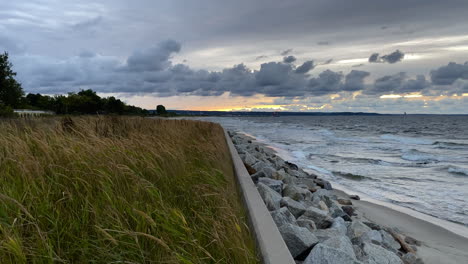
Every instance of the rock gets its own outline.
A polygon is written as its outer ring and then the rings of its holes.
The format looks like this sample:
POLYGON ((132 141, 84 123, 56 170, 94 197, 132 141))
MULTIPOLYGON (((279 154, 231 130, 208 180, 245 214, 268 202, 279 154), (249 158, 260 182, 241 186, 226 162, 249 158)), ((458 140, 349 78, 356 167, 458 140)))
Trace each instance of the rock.
POLYGON ((329 216, 328 216, 327 212, 314 207, 308 207, 304 213, 299 219, 307 219, 311 220, 315 223, 317 227, 322 229, 330 227, 333 222, 333 219, 329 216))
POLYGON ((269 178, 273 179, 278 180, 279 177, 277 173, 276 169, 270 166, 266 167, 261 170, 264 171, 265 175, 269 178))
POLYGON ((252 165, 251 165, 253 169, 255 169, 257 171, 262 171, 263 169, 268 167, 269 165, 266 163, 262 161, 258 161, 258 162, 252 165))
POLYGON ((329 190, 333 190, 331 183, 325 180, 317 178, 318 179, 315 179, 316 184, 324 189, 329 190))
POLYGON ((309 178, 300 178, 298 179, 297 180, 297 184, 301 184, 307 187, 310 191, 314 190, 314 193, 317 189, 316 190, 317 185, 316 185, 314 180, 309 178))
POLYGON ((362 236, 365 233, 371 231, 371 229, 360 221, 358 220, 354 220, 356 221, 352 221, 350 226, 348 228, 347 234, 350 239, 358 238, 362 236))
POLYGON ((287 169, 287 172, 292 176, 298 178, 309 178, 309 175, 305 172, 302 170, 293 170, 287 169))
POLYGON ((329 208, 330 213, 333 218, 340 217, 345 218, 343 217, 348 216, 340 207, 335 204, 331 204, 333 205, 329 208))
POLYGON ((345 236, 347 232, 347 226, 344 220, 343 219, 338 217, 338 218, 333 219, 333 223, 330 228, 324 229, 319 229, 314 232, 314 235, 322 242, 330 238, 334 237, 338 237, 345 236))
POLYGON ((312 193, 306 189, 298 187, 298 186, 290 184, 289 184, 285 186, 283 190, 283 196, 287 196, 297 201, 310 200, 312 195, 312 193))
POLYGON ((251 175, 252 181, 253 179, 254 183, 258 183, 259 179, 262 178, 266 177, 265 173, 262 171, 258 171, 251 175))
POLYGON ((297 218, 301 216, 305 211, 306 210, 305 206, 300 203, 289 197, 283 197, 280 203, 280 206, 286 206, 293 215, 297 218))
POLYGON ((326 211, 329 211, 329 209, 327 205, 326 206, 325 202, 321 201, 319 201, 318 205, 319 209, 326 211))
POLYGON ((338 200, 337 198, 337 202, 343 205, 352 205, 352 204, 351 200, 347 199, 345 199, 339 198, 338 200))
POLYGON ((403 263, 399 257, 395 254, 387 250, 380 246, 369 243, 364 243, 363 250, 363 251, 365 255, 365 262, 371 264, 403 264, 403 263))
POLYGON ((283 161, 280 157, 275 156, 275 157, 269 159, 269 160, 277 170, 283 170, 284 172, 284 169, 282 169, 285 165, 284 159, 283 161))
POLYGON ((283 182, 281 181, 263 177, 264 178, 260 178, 258 182, 261 183, 262 183, 274 190, 280 194, 282 194, 282 192, 283 182))
POLYGON ((370 230, 362 235, 361 237, 361 241, 366 242, 375 243, 373 244, 381 245, 382 243, 382 236, 380 232, 376 230, 370 230))
POLYGON ((412 237, 408 236, 405 236, 405 237, 404 241, 409 244, 412 245, 421 246, 421 242, 417 240, 412 237))
POLYGON ((355 264, 359 263, 356 258, 352 245, 348 238, 344 236, 339 237, 334 237, 329 239, 322 243, 317 244, 312 250, 308 257, 305 259, 304 264, 355 264))
POLYGON ((285 172, 285 174, 283 174, 283 182, 286 184, 291 185, 295 185, 297 182, 297 178, 293 177, 294 176, 291 176, 285 172))
POLYGON ((355 200, 360 200, 360 197, 357 195, 350 195, 349 198, 355 200))
POLYGON ((258 183, 257 187, 260 194, 265 204, 270 211, 272 211, 276 210, 280 208, 280 202, 282 198, 280 194, 262 183, 258 183))
POLYGON ((380 225, 370 222, 362 222, 365 224, 371 228, 371 229, 376 230, 382 230, 382 227, 380 225))
POLYGON ((414 253, 408 253, 402 256, 403 263, 404 262, 406 264, 424 264, 423 260, 422 259, 417 257, 414 253))
POLYGON ((280 225, 279 230, 293 258, 295 258, 302 254, 313 246, 319 242, 317 238, 306 228, 305 228, 290 224, 285 224, 281 226, 280 225))
POLYGON ((299 169, 297 165, 293 163, 286 161, 285 162, 286 168, 293 170, 297 170, 299 169))
POLYGON ((244 163, 252 167, 252 166, 258 162, 258 160, 252 155, 248 152, 245 152, 245 154, 244 163))
POLYGON ((344 216, 340 216, 347 222, 351 222, 352 220, 352 218, 348 215, 342 215, 344 216))
POLYGON ((286 207, 283 207, 279 209, 271 212, 272 217, 277 226, 279 227, 285 224, 296 224, 296 220, 294 216, 292 214, 286 207))
POLYGON ((342 206, 341 208, 348 216, 352 216, 354 215, 354 211, 355 211, 353 207, 349 205, 344 205, 346 206, 342 206))
POLYGON ((386 248, 394 252, 395 252, 401 248, 401 245, 387 232, 383 230, 379 230, 382 236, 382 245, 386 248))
POLYGON ((311 220, 307 219, 298 219, 296 222, 298 226, 306 228, 310 231, 313 232, 316 230, 317 230, 315 223, 311 220))
POLYGON ((323 242, 329 239, 334 237, 338 237, 343 236, 340 230, 332 228, 328 228, 326 229, 318 229, 313 232, 315 236, 319 239, 320 242, 323 242))
POLYGON ((339 231, 342 236, 346 235, 347 231, 347 226, 345 222, 341 217, 336 217, 338 218, 333 219, 333 222, 330 228, 335 229, 339 231))
POLYGON ((324 201, 327 206, 330 207, 334 204, 333 199, 335 199, 335 196, 328 190, 324 189, 320 189, 318 190, 312 194, 312 198, 313 200, 316 199, 324 201))

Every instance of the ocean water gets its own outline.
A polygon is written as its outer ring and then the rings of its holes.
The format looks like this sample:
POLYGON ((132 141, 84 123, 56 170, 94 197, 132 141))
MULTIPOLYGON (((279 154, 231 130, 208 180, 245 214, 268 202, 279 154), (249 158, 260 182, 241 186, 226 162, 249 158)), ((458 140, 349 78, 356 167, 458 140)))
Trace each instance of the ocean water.
POLYGON ((248 134, 277 150, 280 156, 320 176, 355 192, 364 194, 372 198, 410 208, 426 214, 468 226, 468 116, 407 115, 409 116, 296 116, 264 117, 202 117, 197 119, 221 123, 226 128, 248 134))

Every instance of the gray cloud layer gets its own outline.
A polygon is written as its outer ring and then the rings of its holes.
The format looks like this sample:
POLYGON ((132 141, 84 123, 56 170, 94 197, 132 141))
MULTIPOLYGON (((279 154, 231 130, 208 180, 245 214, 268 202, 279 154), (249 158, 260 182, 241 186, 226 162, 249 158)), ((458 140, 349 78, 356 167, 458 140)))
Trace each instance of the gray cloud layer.
POLYGON ((160 96, 185 95, 217 96, 227 92, 233 95, 250 96, 257 94, 274 97, 296 97, 319 96, 360 91, 367 95, 378 96, 384 94, 403 94, 417 92, 428 94, 435 92, 449 94, 467 92, 468 83, 468 62, 464 64, 450 63, 430 72, 430 82, 422 74, 412 78, 403 72, 378 78, 373 84, 366 82, 371 73, 365 71, 353 70, 346 74, 329 70, 322 71, 315 77, 310 77, 308 73, 316 67, 311 59, 296 67, 292 62, 269 62, 261 64, 260 70, 252 70, 241 64, 218 71, 195 70, 184 64, 172 65, 171 56, 181 50, 181 44, 173 40, 166 40, 150 48, 134 51, 124 62, 116 57, 104 56, 87 51, 66 60, 52 60, 47 57, 20 55, 14 60, 22 82, 28 92, 55 93, 63 93, 80 89, 91 88, 101 92, 140 94, 154 94, 160 96))
POLYGON ((402 61, 404 57, 404 53, 398 50, 395 51, 387 55, 379 56, 379 53, 374 53, 369 57, 368 61, 371 63, 388 63, 393 64, 402 61))

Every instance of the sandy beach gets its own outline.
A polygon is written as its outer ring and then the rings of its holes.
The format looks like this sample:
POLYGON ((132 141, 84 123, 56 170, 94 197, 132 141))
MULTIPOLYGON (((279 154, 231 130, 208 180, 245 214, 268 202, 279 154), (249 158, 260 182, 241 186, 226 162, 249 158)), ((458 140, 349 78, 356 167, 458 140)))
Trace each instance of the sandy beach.
MULTIPOLYGON (((468 228, 460 225, 438 219, 412 211, 416 216, 372 202, 361 200, 357 201, 353 200, 353 204, 357 210, 357 212, 360 216, 378 224, 382 226, 399 229, 403 234, 408 235, 420 241, 423 245, 418 248, 417 254, 423 259, 426 264, 453 264, 468 263, 468 238, 466 237, 468 228), (444 223, 448 229, 441 227, 444 223), (418 218, 423 216, 425 220, 418 218), (438 224, 431 223, 433 221, 438 224)), ((340 197, 350 197, 344 191, 336 190, 333 192, 340 197)), ((411 211, 413 210, 405 209, 411 211)))

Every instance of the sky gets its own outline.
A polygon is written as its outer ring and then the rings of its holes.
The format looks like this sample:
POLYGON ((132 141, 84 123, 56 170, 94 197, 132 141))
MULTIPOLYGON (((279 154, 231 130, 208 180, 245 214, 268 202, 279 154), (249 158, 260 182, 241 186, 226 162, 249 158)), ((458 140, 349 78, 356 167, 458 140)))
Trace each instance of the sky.
POLYGON ((7 51, 26 93, 62 94, 91 88, 103 96, 116 96, 128 103, 149 109, 155 109, 156 105, 163 104, 169 109, 202 110, 367 112, 390 113, 404 113, 468 114, 468 0, 352 0, 240 0, 232 1, 198 0, 133 0, 68 1, 60 0, 16 0, 3 2, 0 11, 0 52, 7 51))

